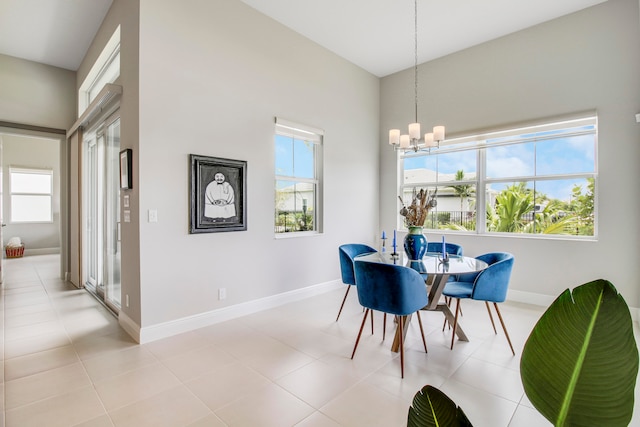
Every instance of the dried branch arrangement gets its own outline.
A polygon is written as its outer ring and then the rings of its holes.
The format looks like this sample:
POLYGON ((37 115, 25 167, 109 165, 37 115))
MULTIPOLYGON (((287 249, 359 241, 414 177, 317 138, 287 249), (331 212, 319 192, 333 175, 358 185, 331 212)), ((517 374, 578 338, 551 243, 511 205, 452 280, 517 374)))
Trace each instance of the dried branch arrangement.
POLYGON ((430 210, 437 205, 436 194, 437 196, 437 188, 431 192, 425 191, 423 188, 418 191, 414 187, 412 194, 412 203, 407 207, 401 197, 397 196, 402 204, 402 207, 399 213, 405 218, 405 225, 408 227, 418 226, 420 227, 424 226, 430 210))

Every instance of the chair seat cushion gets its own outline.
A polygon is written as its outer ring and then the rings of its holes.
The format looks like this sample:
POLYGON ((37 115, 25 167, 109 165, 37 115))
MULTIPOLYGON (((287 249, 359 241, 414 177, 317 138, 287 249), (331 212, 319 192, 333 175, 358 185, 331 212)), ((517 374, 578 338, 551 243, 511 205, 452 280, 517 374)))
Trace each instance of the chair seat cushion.
POLYGON ((464 298, 470 298, 472 293, 473 287, 473 282, 447 282, 443 291, 444 296, 463 299, 464 298))

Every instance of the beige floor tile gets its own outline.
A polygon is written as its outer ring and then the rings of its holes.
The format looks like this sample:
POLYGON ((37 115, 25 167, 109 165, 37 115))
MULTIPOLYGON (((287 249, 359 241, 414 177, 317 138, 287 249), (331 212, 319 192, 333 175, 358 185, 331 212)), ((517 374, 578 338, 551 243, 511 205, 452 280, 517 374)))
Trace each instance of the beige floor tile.
POLYGON ((230 427, 241 426, 282 427, 293 426, 307 417, 314 412, 313 408, 302 401, 276 385, 272 384, 254 392, 214 412, 230 427))
POLYGON ((74 337, 73 344, 80 358, 84 360, 96 357, 105 356, 111 353, 134 347, 138 347, 138 345, 127 333, 122 330, 106 335, 99 335, 95 336, 91 335, 82 338, 74 337))
POLYGON ((323 413, 316 411, 302 421, 295 425, 295 427, 340 427, 340 424, 334 420, 331 419, 323 413))
POLYGON ((65 332, 58 331, 50 334, 46 334, 28 338, 16 339, 11 341, 5 342, 5 357, 6 359, 17 357, 61 347, 70 345, 71 341, 65 332))
POLYGON ((157 359, 147 350, 141 346, 136 346, 122 350, 111 352, 106 355, 83 360, 83 363, 91 380, 95 383, 124 374, 127 372, 147 366, 157 362, 157 359))
POLYGON ((439 389, 443 392, 459 406, 460 406, 474 426, 507 426, 513 416, 518 404, 514 402, 457 381, 448 379, 439 389))
POLYGON ((524 390, 521 381, 519 372, 503 368, 497 365, 469 357, 451 377, 451 379, 470 386, 512 401, 516 403, 520 402, 524 394, 524 390))
POLYGON ((111 412, 110 415, 116 427, 173 427, 186 426, 210 414, 212 412, 184 386, 180 386, 165 391, 143 400, 111 412))
POLYGON ((251 369, 239 363, 236 363, 217 370, 212 373, 199 377, 186 383, 186 386, 208 406, 214 412, 218 409, 260 388, 266 387, 270 383, 268 379, 251 369))
POLYGON ((29 376, 5 382, 6 402, 6 406, 7 410, 12 409, 64 393, 73 391, 91 384, 88 376, 83 366, 79 363, 75 363, 70 365, 55 369, 50 370, 29 376))
POLYGON ((171 358, 179 355, 188 352, 201 348, 210 344, 210 343, 201 336, 193 332, 188 332, 183 334, 182 334, 144 344, 144 347, 161 360, 171 358))
POLYGON ((396 426, 406 425, 409 404, 405 401, 378 388, 361 383, 341 394, 336 396, 332 401, 320 409, 320 411, 343 426, 367 426, 371 427, 396 426))
POLYGON ((66 366, 80 361, 72 345, 66 346, 5 360, 5 379, 8 381, 35 374, 41 372, 66 366))
POLYGON ((75 425, 72 427, 114 427, 110 417, 105 414, 87 421, 75 425))
POLYGON ((212 372, 216 370, 235 363, 237 359, 222 349, 217 345, 209 345, 174 357, 163 360, 162 363, 166 366, 182 381, 187 381, 212 372))
POLYGON ((70 427, 95 418, 105 413, 104 409, 95 391, 92 387, 86 387, 64 394, 60 394, 48 399, 43 400, 11 410, 6 410, 6 427, 70 427))
POLYGON ((264 349, 256 351, 253 356, 244 360, 244 363, 272 380, 275 380, 304 366, 314 361, 315 359, 284 344, 279 344, 273 346, 268 349, 264 349))
POLYGON ((537 410, 521 405, 519 405, 515 412, 513 417, 509 424, 509 427, 552 427, 553 425, 540 414, 537 410))
POLYGON ((226 424, 222 421, 214 414, 211 414, 207 416, 186 426, 187 427, 226 427, 226 424))
POLYGON ((97 383, 95 387, 106 409, 111 411, 124 406, 150 397, 163 391, 176 386, 180 384, 176 377, 165 367, 159 363, 154 364, 133 370, 119 376, 108 378, 97 383))
POLYGON ((358 382, 359 378, 353 376, 347 371, 338 367, 330 366, 323 362, 318 361, 309 364, 277 380, 276 383, 291 393, 316 409, 320 408, 338 394, 343 392, 358 382))
POLYGON ((61 322, 56 319, 55 320, 15 327, 5 327, 5 338, 6 342, 10 342, 14 340, 34 337, 42 335, 63 334, 67 333, 61 322))
POLYGON ((21 326, 31 325, 58 320, 58 314, 51 308, 47 310, 34 313, 29 313, 18 315, 9 316, 5 320, 5 327, 9 328, 13 328, 21 326))
POLYGON ((45 312, 55 311, 51 303, 49 302, 40 303, 31 305, 10 308, 6 307, 4 309, 6 320, 15 316, 20 316, 45 312))

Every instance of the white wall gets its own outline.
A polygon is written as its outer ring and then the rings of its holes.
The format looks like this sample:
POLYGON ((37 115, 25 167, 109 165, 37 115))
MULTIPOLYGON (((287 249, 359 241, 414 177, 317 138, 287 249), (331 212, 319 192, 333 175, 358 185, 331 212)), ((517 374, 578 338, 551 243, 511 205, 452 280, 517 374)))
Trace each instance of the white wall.
POLYGON ((236 0, 202 1, 140 0, 140 131, 139 150, 141 327, 147 327, 339 279, 337 246, 347 242, 373 243, 378 226, 378 156, 379 80, 236 0), (324 233, 315 237, 275 239, 273 228, 274 200, 274 116, 324 129, 324 233), (189 235, 189 153, 248 161, 248 231, 189 235), (148 209, 158 210, 158 223, 149 223, 146 219, 148 209), (218 288, 227 288, 227 300, 218 301, 218 288))
MULTIPOLYGON (((640 289, 637 285, 640 272, 640 224, 636 213, 640 211, 640 198, 636 197, 640 173, 637 163, 640 158, 640 127, 633 116, 640 111, 640 32, 638 4, 637 0, 610 0, 602 4, 451 55, 420 66, 420 120, 424 126, 445 124, 450 135, 457 133, 470 133, 477 129, 508 126, 516 123, 596 109, 599 117, 598 188, 597 206, 599 234, 596 242, 584 242, 449 234, 448 240, 462 244, 466 254, 472 256, 491 251, 510 251, 516 258, 511 284, 511 290, 555 296, 565 289, 599 278, 610 280, 623 295, 630 306, 640 308, 640 289)), ((381 220, 382 228, 391 229, 396 223, 396 159, 386 140, 388 129, 406 125, 412 117, 413 74, 410 69, 381 79, 381 220)), ((440 239, 437 233, 426 237, 440 239)))
POLYGON ((3 248, 11 237, 20 237, 24 245, 26 254, 49 253, 57 253, 60 247, 60 141, 49 139, 5 134, 0 136, 2 141, 3 205, 4 215, 3 219, 6 224, 3 231, 3 248), (53 171, 53 195, 52 199, 53 223, 17 224, 11 222, 10 210, 11 206, 10 183, 9 174, 11 166, 39 169, 49 169, 53 171))

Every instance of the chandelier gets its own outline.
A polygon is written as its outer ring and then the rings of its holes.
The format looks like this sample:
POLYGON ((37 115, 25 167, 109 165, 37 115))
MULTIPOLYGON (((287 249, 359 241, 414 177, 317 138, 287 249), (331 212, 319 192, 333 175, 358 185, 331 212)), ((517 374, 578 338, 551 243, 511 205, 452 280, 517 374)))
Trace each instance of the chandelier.
POLYGON ((414 0, 414 95, 415 117, 415 122, 408 125, 408 134, 401 134, 400 129, 389 129, 389 144, 393 146, 394 150, 408 151, 413 150, 414 152, 423 151, 429 151, 433 148, 439 147, 440 142, 444 140, 445 130, 445 126, 434 126, 432 132, 425 133, 423 139, 421 133, 421 126, 418 120, 418 69, 417 30, 418 26, 417 9, 417 0, 414 0))

